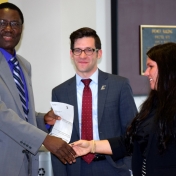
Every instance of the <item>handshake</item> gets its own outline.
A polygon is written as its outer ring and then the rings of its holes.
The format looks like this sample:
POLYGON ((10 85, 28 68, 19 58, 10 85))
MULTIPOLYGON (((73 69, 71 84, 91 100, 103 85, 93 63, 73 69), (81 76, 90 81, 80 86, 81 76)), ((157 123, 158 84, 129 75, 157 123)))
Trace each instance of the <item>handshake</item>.
MULTIPOLYGON (((99 153, 110 154, 112 153, 111 150, 109 143, 107 140, 97 141, 92 140, 90 141, 84 140, 80 140, 70 144, 68 144, 63 140, 60 138, 53 136, 47 135, 44 141, 43 140, 43 145, 52 153, 58 157, 62 163, 67 164, 67 163, 71 164, 75 162, 76 162, 76 157, 82 156, 87 154, 90 153, 99 153)), ((53 111, 54 110, 50 110, 44 117, 44 120, 46 124, 52 125, 54 124, 56 120, 60 120, 61 119, 60 117, 55 115, 53 111)))
POLYGON ((47 136, 44 141, 43 144, 50 152, 57 156, 60 160, 61 161, 65 164, 69 163, 70 164, 76 162, 76 157, 82 156, 87 154, 90 153, 95 153, 95 151, 96 145, 94 140, 91 141, 81 140, 75 142, 70 144, 68 144, 60 138, 53 136, 47 135, 47 136))

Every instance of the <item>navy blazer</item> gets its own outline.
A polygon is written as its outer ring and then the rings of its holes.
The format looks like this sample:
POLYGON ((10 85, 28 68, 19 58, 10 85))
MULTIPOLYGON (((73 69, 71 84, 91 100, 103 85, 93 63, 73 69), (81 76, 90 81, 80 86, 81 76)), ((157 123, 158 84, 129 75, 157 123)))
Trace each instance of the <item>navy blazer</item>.
MULTIPOLYGON (((132 120, 136 114, 137 110, 135 104, 131 88, 127 79, 119 76, 106 73, 99 70, 98 81, 98 127, 99 135, 100 139, 104 139, 118 136, 124 134, 127 126, 132 120), (100 89, 103 85, 106 89, 100 89)), ((70 143, 76 141, 80 139, 79 128, 78 110, 77 103, 76 76, 75 76, 60 85, 56 87, 52 91, 52 101, 66 103, 70 104, 74 106, 74 121, 72 134, 70 143)), ((58 159, 52 156, 52 163, 55 176, 56 175, 67 176, 65 175, 74 176, 80 176, 81 166, 81 159, 78 157, 76 163, 71 165, 65 165, 61 163, 58 159)), ((122 176, 126 176, 129 175, 129 168, 131 164, 130 162, 131 158, 127 157, 114 162, 110 156, 106 155, 106 159, 108 160, 109 164, 116 168, 118 172, 122 173, 122 176)))

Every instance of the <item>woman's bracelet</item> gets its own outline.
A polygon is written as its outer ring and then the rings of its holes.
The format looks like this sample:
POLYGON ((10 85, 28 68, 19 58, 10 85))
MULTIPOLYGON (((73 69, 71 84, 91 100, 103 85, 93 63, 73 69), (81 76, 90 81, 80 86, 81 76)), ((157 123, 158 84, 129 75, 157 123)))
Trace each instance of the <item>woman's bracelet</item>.
POLYGON ((91 153, 95 153, 96 147, 96 145, 95 140, 92 140, 92 146, 91 153))

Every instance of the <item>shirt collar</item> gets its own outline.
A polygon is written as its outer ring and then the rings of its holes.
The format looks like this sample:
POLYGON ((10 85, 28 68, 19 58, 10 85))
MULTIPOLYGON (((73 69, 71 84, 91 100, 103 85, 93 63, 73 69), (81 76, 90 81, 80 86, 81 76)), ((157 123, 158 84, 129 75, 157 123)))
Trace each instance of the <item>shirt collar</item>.
POLYGON ((12 57, 16 57, 16 52, 15 50, 14 55, 12 55, 8 52, 2 48, 0 48, 0 52, 2 53, 8 63, 9 61, 12 57))
MULTIPOLYGON (((98 74, 99 70, 98 69, 93 73, 94 74, 90 76, 90 78, 92 81, 93 82, 97 84, 98 84, 98 74)), ((76 83, 78 87, 82 82, 81 83, 81 79, 82 79, 84 78, 80 77, 76 72, 76 83)))

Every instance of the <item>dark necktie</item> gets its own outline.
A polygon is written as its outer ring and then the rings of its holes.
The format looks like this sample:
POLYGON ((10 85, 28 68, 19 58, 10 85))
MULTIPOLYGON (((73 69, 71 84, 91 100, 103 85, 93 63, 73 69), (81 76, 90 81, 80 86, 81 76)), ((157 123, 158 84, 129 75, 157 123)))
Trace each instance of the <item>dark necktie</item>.
MULTIPOLYGON (((82 102, 82 116, 81 139, 90 140, 94 139, 93 138, 92 115, 92 93, 90 88, 89 85, 92 80, 90 79, 83 79, 85 80, 81 80, 84 84, 85 86, 83 91, 82 102)), ((88 164, 93 160, 94 156, 94 154, 90 153, 82 157, 88 164)))
POLYGON ((13 58, 9 60, 12 62, 13 66, 13 77, 16 84, 17 88, 19 92, 20 99, 22 103, 22 107, 25 115, 26 121, 28 121, 28 108, 26 107, 26 103, 25 90, 23 80, 22 81, 21 73, 18 61, 14 56, 13 58))

